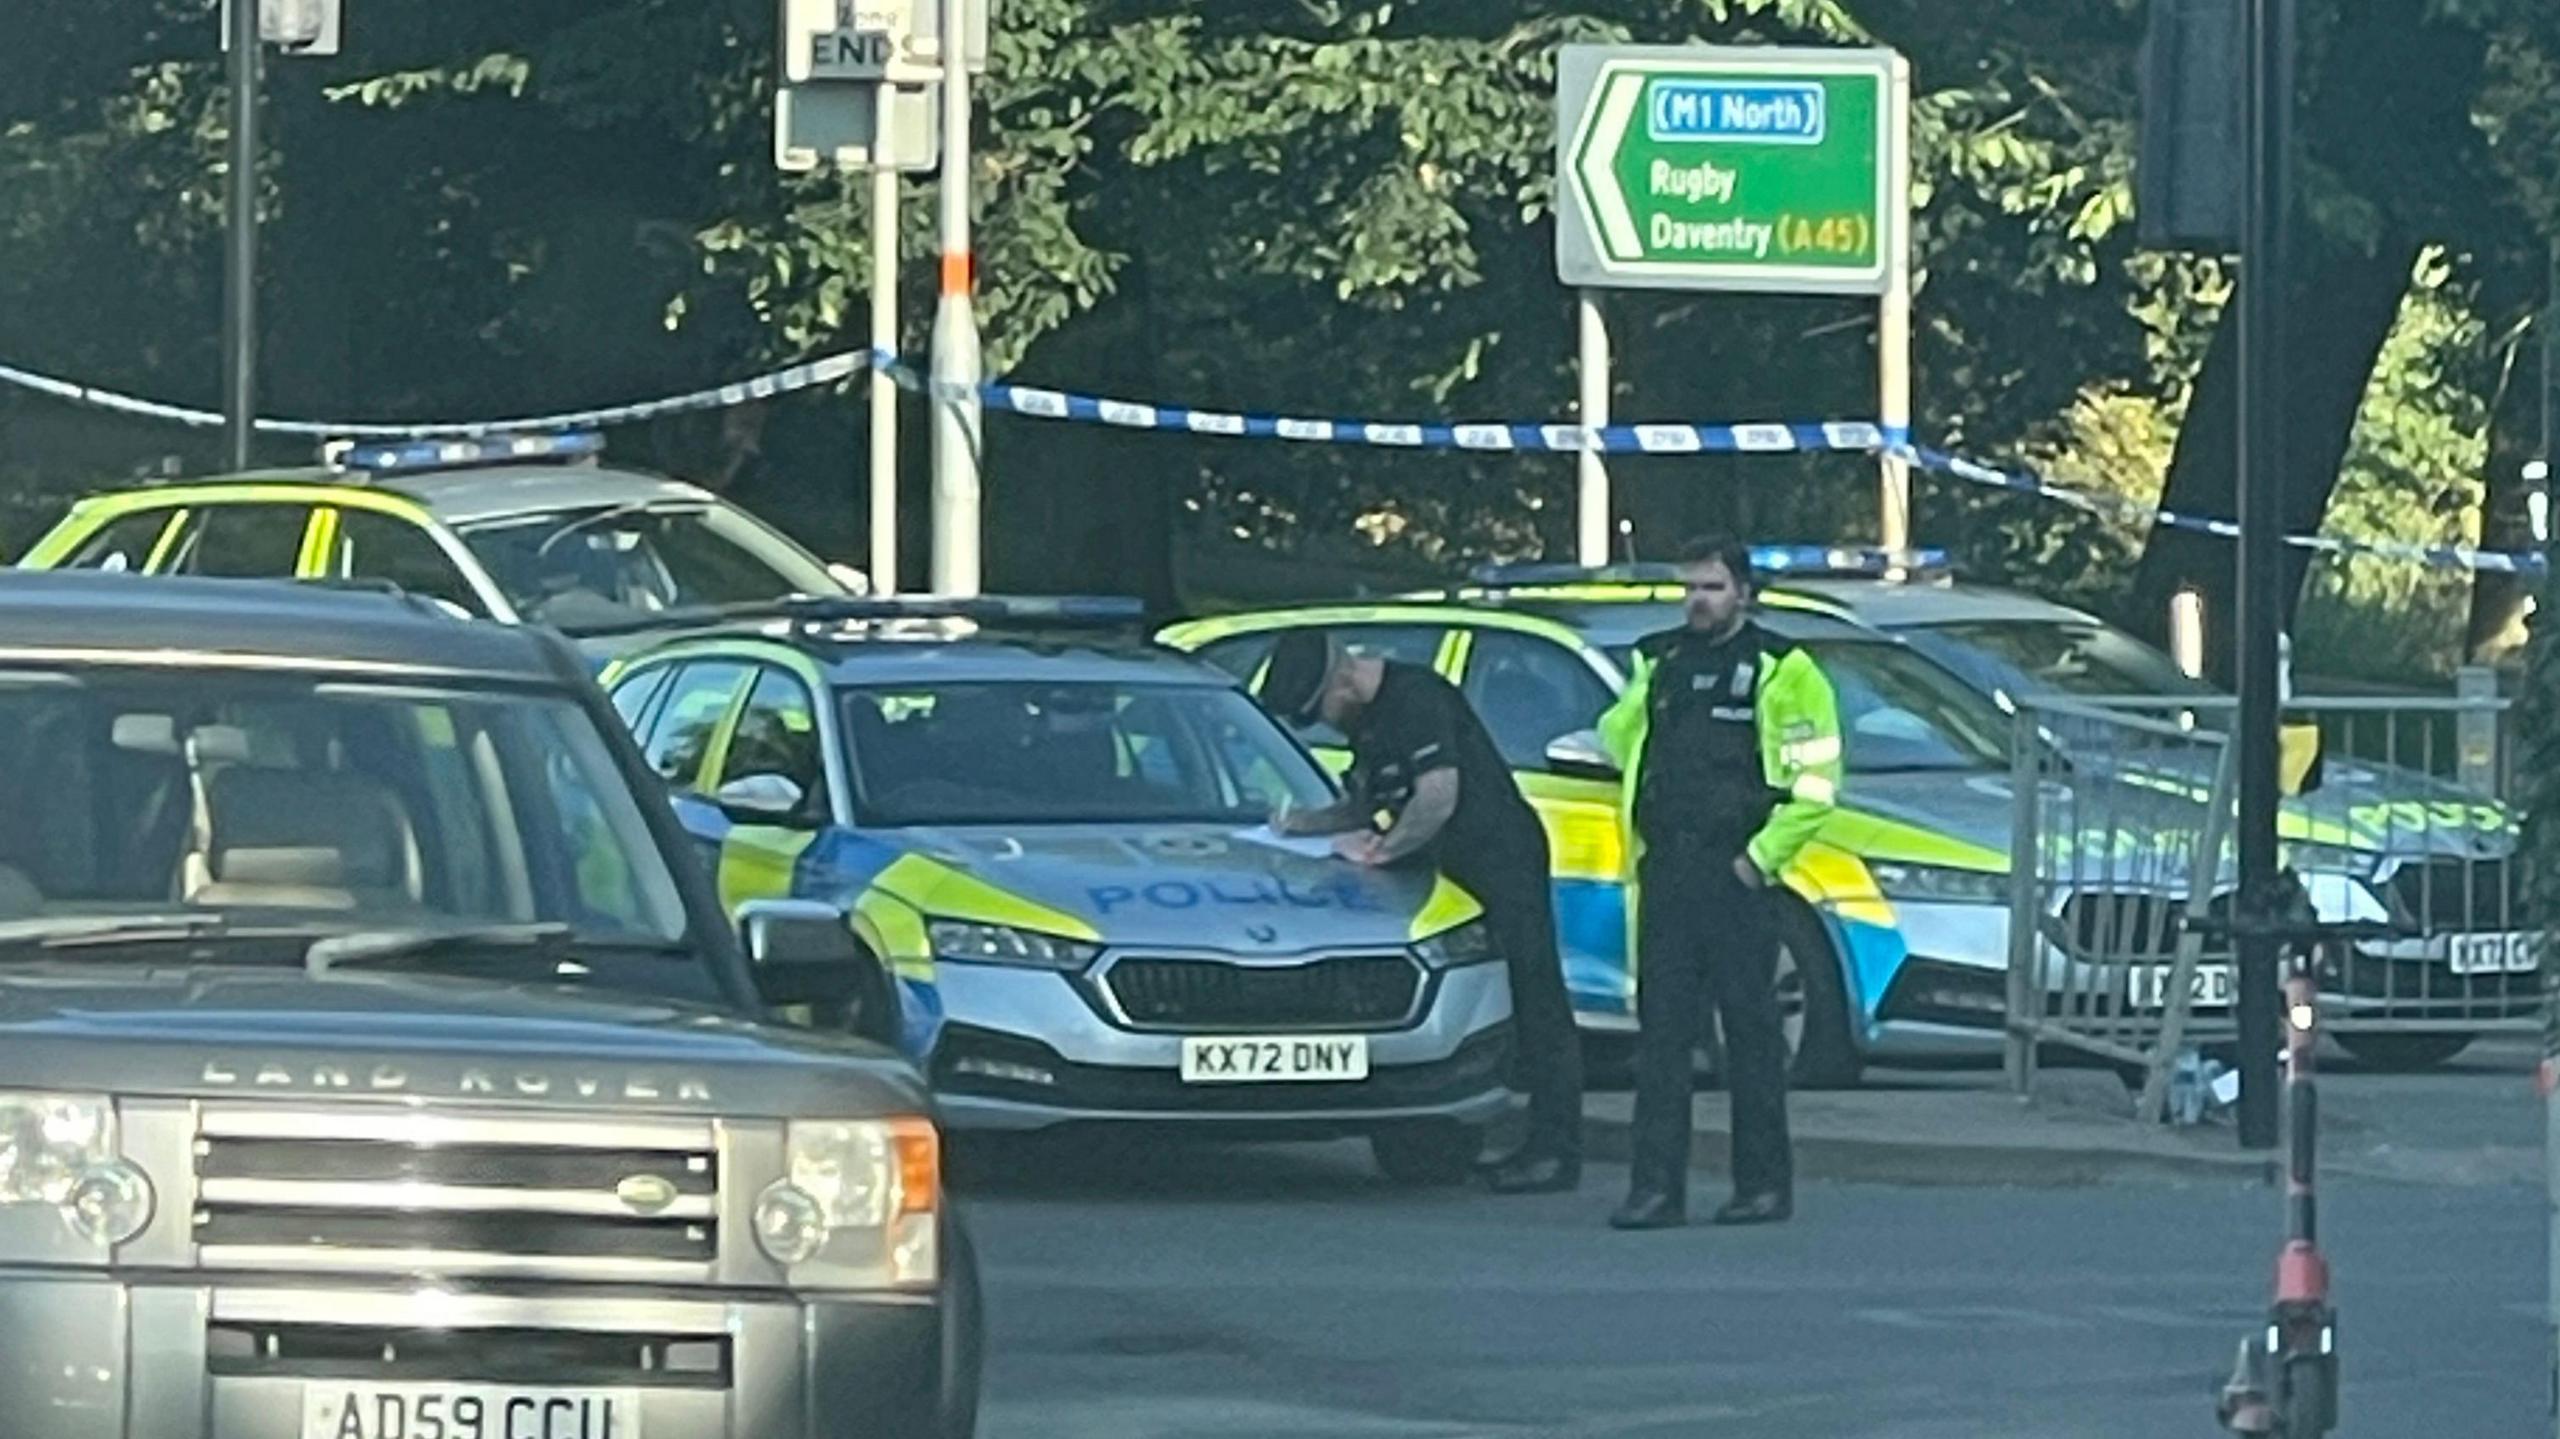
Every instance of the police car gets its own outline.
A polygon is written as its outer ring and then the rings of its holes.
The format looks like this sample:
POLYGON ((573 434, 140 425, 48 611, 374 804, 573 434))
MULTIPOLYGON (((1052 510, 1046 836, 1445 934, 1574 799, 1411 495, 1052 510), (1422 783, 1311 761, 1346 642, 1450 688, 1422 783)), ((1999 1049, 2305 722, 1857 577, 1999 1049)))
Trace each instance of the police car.
MULTIPOLYGON (((1835 688, 1847 767, 1838 807, 1782 879, 1800 903, 1786 910, 1777 978, 1795 1083, 1849 1085, 1872 1062, 1983 1056, 1999 1052, 2007 1003, 2012 717, 1909 644, 1860 625, 1821 601, 1763 589, 1757 622, 1811 652, 1835 688)), ((1241 677, 1255 676, 1278 633, 1296 626, 1325 626, 1353 648, 1439 669, 1473 702, 1549 831, 1561 947, 1578 1020, 1588 1034, 1626 1033, 1636 1022, 1620 782, 1591 729, 1626 683, 1637 639, 1683 622, 1682 591, 1670 566, 1487 568, 1474 586, 1374 603, 1315 605, 1223 615, 1169 626, 1160 637, 1241 677)), ((2109 812, 2192 830, 2199 805, 2140 786, 2106 784, 2109 812)), ((1753 559, 1765 576, 1809 563, 1824 552, 1758 548, 1753 559)), ((1299 733, 1332 763, 1343 763, 1343 737, 1317 724, 1299 733)), ((2117 883, 2103 861, 2081 867, 2093 879, 2117 883)))
MULTIPOLYGON (((2333 1031, 2342 1046, 2368 1062, 2403 1068, 2441 1063, 2471 1044, 2480 1022, 2527 1019, 2541 1011, 2539 951, 2524 931, 2521 884, 2511 868, 2520 833, 2517 816, 2494 797, 2418 767, 2363 756, 2323 755, 2316 785, 2283 801, 2277 820, 2289 861, 2303 873, 2310 899, 2325 919, 2397 924, 2407 937, 2360 941, 2352 962, 2329 961, 2326 986, 2339 1013, 2394 1024, 2388 1031, 2344 1026, 2333 1031)), ((1992 696, 2194 702, 2209 724, 2228 719, 2230 696, 2184 673, 2166 653, 2082 610, 2007 589, 1956 580, 1941 552, 1921 552, 1891 578, 1836 569, 1785 579, 1786 588, 1845 608, 1861 622, 1894 633, 1992 696)), ((2057 717, 2059 737, 2101 750, 2106 742, 2057 717)), ((2372 743, 2389 721, 2369 716, 2344 737, 2372 743)), ((2177 777, 2202 793, 2213 777, 2193 768, 2177 777)), ((2411 740, 2398 752, 2418 759, 2422 746, 2411 740)), ((2210 984, 2206 994, 2228 994, 2228 985, 2210 984)))
POLYGON ((945 1121, 956 1129, 1030 1130, 1133 1121, 1255 1136, 1366 1135, 1390 1176, 1432 1182, 1462 1178, 1505 1095, 1511 1012, 1507 979, 1471 896, 1428 871, 1364 869, 1268 830, 1275 809, 1328 804, 1338 793, 1324 769, 1226 674, 1128 634, 1140 611, 1117 601, 912 599, 801 603, 652 645, 609 666, 602 678, 709 861, 724 904, 803 899, 847 910, 881 982, 841 1023, 897 1043, 929 1071, 945 1121))
POLYGON ((547 625, 602 653, 627 645, 643 625, 675 614, 790 596, 841 597, 868 589, 860 572, 824 562, 750 514, 701 488, 662 476, 601 464, 601 436, 573 433, 475 439, 330 445, 321 467, 216 477, 85 497, 19 563, 28 569, 83 569, 238 578, 369 579, 442 603, 466 616, 547 625))

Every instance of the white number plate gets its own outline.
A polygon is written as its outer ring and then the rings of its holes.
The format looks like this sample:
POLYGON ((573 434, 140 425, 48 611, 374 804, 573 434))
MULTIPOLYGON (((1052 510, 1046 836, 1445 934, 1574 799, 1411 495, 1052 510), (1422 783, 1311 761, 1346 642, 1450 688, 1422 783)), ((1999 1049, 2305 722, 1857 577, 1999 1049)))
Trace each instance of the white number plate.
POLYGON ((1369 1077, 1369 1060, 1367 1036, 1186 1037, 1182 1042, 1180 1076, 1185 1083, 1300 1081, 1360 1081, 1369 1077))
POLYGON ((559 1389, 462 1383, 392 1384, 313 1382, 305 1384, 301 1439, 641 1439, 640 1394, 631 1389, 559 1389))
MULTIPOLYGON (((2225 964, 2197 964, 2192 970, 2189 1001, 2191 1009, 2229 1008, 2234 1002, 2234 978, 2232 966, 2225 964)), ((2130 972, 2130 1005, 2138 1009, 2164 1009, 2173 972, 2169 965, 2137 967, 2130 972)))
POLYGON ((2538 958, 2532 935, 2521 933, 2508 934, 2456 935, 2450 939, 2450 962, 2453 973, 2465 975, 2532 972, 2536 967, 2538 958))

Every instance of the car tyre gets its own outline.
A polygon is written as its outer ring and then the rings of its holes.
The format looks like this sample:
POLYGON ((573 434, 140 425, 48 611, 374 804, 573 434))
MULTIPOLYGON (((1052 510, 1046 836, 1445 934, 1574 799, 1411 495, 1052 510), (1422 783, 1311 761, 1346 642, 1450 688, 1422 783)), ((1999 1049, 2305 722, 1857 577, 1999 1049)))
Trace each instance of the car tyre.
POLYGON ((1801 1004, 1801 1030, 1793 1038, 1789 1075, 1791 1087, 1803 1089, 1849 1088, 1859 1084, 1864 1062, 1853 1040, 1847 995, 1840 959, 1825 927, 1809 907, 1790 899, 1781 904, 1777 925, 1782 951, 1778 976, 1782 1005, 1801 1004), (1791 977, 1795 995, 1788 994, 1791 977))
POLYGON ((1381 1172, 1396 1183, 1419 1187, 1443 1187, 1463 1182, 1471 1173, 1482 1149, 1482 1134, 1478 1128, 1453 1120, 1407 1122, 1371 1133, 1371 1152, 1381 1172))
POLYGON ((2358 1033, 2349 1031, 2336 1034, 2339 1044, 2358 1060, 2379 1070, 2407 1072, 2432 1069, 2449 1061, 2471 1046, 2477 1036, 2466 1034, 2386 1033, 2358 1033))

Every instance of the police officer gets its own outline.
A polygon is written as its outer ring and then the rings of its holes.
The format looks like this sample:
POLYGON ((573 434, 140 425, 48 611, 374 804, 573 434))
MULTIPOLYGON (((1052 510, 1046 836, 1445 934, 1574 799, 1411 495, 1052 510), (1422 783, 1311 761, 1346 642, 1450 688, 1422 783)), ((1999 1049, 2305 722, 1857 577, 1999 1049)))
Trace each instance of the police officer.
POLYGON ((1356 863, 1382 866, 1425 855, 1483 905, 1492 940, 1508 964, 1520 1076, 1529 1097, 1529 1133, 1518 1151, 1484 1165, 1486 1182, 1497 1193, 1555 1192, 1577 1188, 1580 1179, 1581 1057, 1558 954, 1546 835, 1479 718, 1456 688, 1429 668, 1348 653, 1320 629, 1283 634, 1274 647, 1260 692, 1268 709, 1297 725, 1321 718, 1348 736, 1354 756, 1343 801, 1324 810, 1277 816, 1274 823, 1288 833, 1336 835, 1335 852, 1356 863), (1374 823, 1381 811, 1393 816, 1382 831, 1374 823))
POLYGON ((1637 859, 1639 1032, 1631 1191, 1610 1223, 1625 1230, 1684 1224, 1691 1127, 1692 1060, 1709 1001, 1722 1020, 1726 1081, 1731 1098, 1733 1198, 1713 1216, 1717 1224, 1777 1223, 1792 1213, 1792 1161, 1786 1114, 1784 1042, 1774 988, 1776 879, 1835 804, 1842 755, 1833 691, 1809 655, 1750 621, 1754 580, 1747 548, 1718 536, 1692 542, 1679 554, 1687 623, 1639 641, 1630 685, 1601 722, 1603 741, 1630 777, 1637 859))

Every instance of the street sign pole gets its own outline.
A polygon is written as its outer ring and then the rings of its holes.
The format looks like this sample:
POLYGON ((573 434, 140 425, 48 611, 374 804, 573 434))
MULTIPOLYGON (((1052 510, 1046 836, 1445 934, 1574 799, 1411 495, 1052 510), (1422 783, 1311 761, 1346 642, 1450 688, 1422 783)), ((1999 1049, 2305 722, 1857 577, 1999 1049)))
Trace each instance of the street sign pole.
POLYGON ((227 18, 229 108, 227 248, 223 353, 226 468, 236 472, 249 467, 256 402, 256 309, 258 97, 262 53, 261 8, 254 0, 233 0, 227 18))
POLYGON ((1597 447, 1597 430, 1610 422, 1611 360, 1606 322, 1597 290, 1585 289, 1577 293, 1578 341, 1579 420, 1586 432, 1586 443, 1578 457, 1577 562, 1587 566, 1604 566, 1610 559, 1611 489, 1604 455, 1597 447))
MULTIPOLYGON (((898 289, 901 195, 899 173, 892 163, 896 89, 884 84, 876 89, 878 146, 869 172, 871 189, 870 342, 876 353, 899 354, 901 345, 898 289)), ((898 391, 887 367, 875 364, 869 376, 869 575, 873 594, 892 595, 898 593, 899 484, 898 391)))
MULTIPOLYGON (((1888 433, 1908 431, 1912 418, 1912 249, 1908 224, 1896 224, 1885 248, 1886 280, 1879 307, 1877 363, 1880 395, 1878 422, 1888 433)), ((1889 145, 1885 159, 1888 193, 1884 211, 1895 218, 1910 214, 1910 153, 1909 78, 1908 62, 1898 55, 1892 61, 1887 106, 1889 145)), ((1911 474, 1907 457, 1889 445, 1880 452, 1879 544, 1896 556, 1910 551, 1911 474)))
POLYGON ((2237 628, 2239 784, 2238 845, 2240 896, 2237 1015, 2240 1086, 2237 1139, 2245 1149, 2272 1150, 2280 1137, 2277 1061, 2283 1044, 2276 943, 2266 928, 2280 917, 2277 875, 2279 654, 2285 561, 2281 543, 2287 426, 2285 386, 2293 46, 2292 0, 2251 0, 2248 189, 2244 211, 2240 346, 2242 355, 2237 628))
POLYGON ((982 361, 972 296, 974 261, 971 228, 972 155, 970 79, 967 64, 968 0, 942 0, 940 15, 944 156, 939 190, 941 242, 940 287, 932 340, 934 471, 932 582, 935 593, 972 597, 981 590, 981 461, 982 409, 978 394, 982 361))

